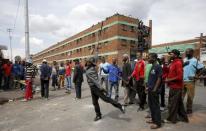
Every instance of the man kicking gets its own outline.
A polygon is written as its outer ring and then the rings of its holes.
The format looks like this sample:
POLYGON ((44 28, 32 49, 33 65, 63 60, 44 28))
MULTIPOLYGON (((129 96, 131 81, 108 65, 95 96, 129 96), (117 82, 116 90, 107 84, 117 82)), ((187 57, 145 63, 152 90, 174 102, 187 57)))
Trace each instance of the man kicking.
POLYGON ((95 116, 94 121, 96 121, 100 120, 102 115, 100 111, 99 103, 98 102, 99 98, 100 98, 104 101, 111 104, 115 107, 119 109, 122 113, 125 113, 125 109, 124 106, 123 106, 119 103, 108 97, 103 93, 105 93, 104 88, 101 87, 99 83, 98 75, 96 67, 95 60, 92 56, 86 63, 86 71, 87 81, 90 87, 91 91, 92 100, 95 110, 96 114, 96 118, 95 116))

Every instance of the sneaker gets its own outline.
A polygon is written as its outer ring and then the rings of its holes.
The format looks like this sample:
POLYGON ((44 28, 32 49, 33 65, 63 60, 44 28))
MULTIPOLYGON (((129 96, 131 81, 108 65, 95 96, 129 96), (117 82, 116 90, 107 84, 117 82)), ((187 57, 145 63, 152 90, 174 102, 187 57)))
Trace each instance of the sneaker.
POLYGON ((139 107, 137 110, 137 112, 145 110, 144 109, 144 107, 139 107))
POLYGON ((154 124, 149 127, 152 129, 157 129, 161 127, 155 124, 154 124))
POLYGON ((165 111, 165 108, 164 107, 160 107, 160 111, 165 111))
POLYGON ((94 119, 94 121, 97 121, 101 119, 103 117, 99 116, 96 116, 94 119))
POLYGON ((188 110, 186 113, 189 115, 192 114, 192 111, 188 110))
POLYGON ((125 106, 122 105, 121 109, 120 110, 124 115, 125 113, 125 106))
POLYGON ((24 102, 27 102, 29 100, 26 99, 24 99, 20 101, 24 102))

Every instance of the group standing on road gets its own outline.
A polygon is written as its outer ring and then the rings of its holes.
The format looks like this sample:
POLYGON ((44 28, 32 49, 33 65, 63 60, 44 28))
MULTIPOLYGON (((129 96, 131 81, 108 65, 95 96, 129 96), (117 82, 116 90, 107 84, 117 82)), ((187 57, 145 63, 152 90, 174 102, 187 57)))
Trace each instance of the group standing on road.
MULTIPOLYGON (((98 66, 98 60, 93 57, 90 58, 85 61, 85 68, 78 58, 72 61, 67 61, 65 65, 62 61, 59 67, 57 61, 54 61, 51 67, 45 58, 39 68, 40 72, 41 92, 42 99, 43 98, 49 99, 49 85, 51 80, 53 91, 57 89, 65 89, 66 93, 70 94, 74 86, 76 97, 75 95, 75 100, 80 100, 82 97, 82 84, 84 80, 83 74, 85 72, 88 84, 91 91, 92 101, 96 115, 94 121, 99 121, 102 117, 98 100, 100 98, 104 101, 111 104, 125 114, 125 107, 136 103, 140 106, 137 111, 141 111, 145 110, 147 104, 149 108, 149 114, 145 117, 147 123, 151 124, 151 129, 156 129, 161 127, 163 121, 161 115, 161 111, 164 111, 166 107, 168 108, 168 114, 164 122, 171 123, 175 123, 179 121, 189 122, 188 115, 193 113, 193 101, 195 94, 195 83, 198 78, 206 78, 206 71, 203 64, 198 61, 194 56, 194 50, 190 48, 186 50, 184 60, 181 57, 180 50, 174 49, 169 53, 169 57, 163 57, 159 59, 157 53, 149 53, 148 57, 143 57, 142 53, 137 53, 137 58, 135 64, 130 63, 130 58, 128 54, 124 54, 122 57, 122 66, 118 65, 119 61, 114 57, 111 64, 107 62, 105 58, 101 56, 101 62, 98 66), (124 91, 123 104, 119 104, 119 90, 121 80, 124 91), (168 106, 165 101, 165 88, 169 88, 168 106), (186 95, 187 95, 186 109, 183 100, 186 95), (138 97, 138 102, 136 99, 136 93, 138 97), (66 85, 64 84, 66 79, 66 85)), ((25 90, 25 99, 22 101, 27 101, 33 99, 33 81, 37 73, 37 68, 33 63, 31 59, 29 59, 25 62, 15 61, 14 65, 8 60, 5 64, 0 60, 0 89, 7 90, 13 86, 13 88, 20 88, 25 90), (22 84, 21 80, 25 80, 25 84, 22 84), (11 86, 11 80, 13 80, 13 84, 11 86)))

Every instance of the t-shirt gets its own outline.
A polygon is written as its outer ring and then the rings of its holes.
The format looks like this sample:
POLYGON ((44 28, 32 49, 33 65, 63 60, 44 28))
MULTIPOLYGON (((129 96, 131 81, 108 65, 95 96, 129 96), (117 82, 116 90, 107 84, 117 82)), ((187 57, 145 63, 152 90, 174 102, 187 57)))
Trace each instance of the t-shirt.
POLYGON ((99 66, 99 75, 102 76, 107 76, 109 74, 103 73, 105 72, 101 69, 104 68, 106 71, 107 69, 110 64, 106 62, 105 63, 101 63, 99 66))
POLYGON ((6 76, 10 76, 11 74, 12 68, 12 64, 4 64, 3 67, 4 71, 6 76))
POLYGON ((149 78, 149 74, 152 67, 152 64, 146 64, 145 71, 145 78, 144 76, 145 80, 144 78, 145 83, 147 83, 149 78))
POLYGON ((191 77, 194 77, 196 73, 197 69, 200 69, 204 67, 204 65, 202 63, 198 62, 196 58, 194 58, 194 57, 190 59, 186 58, 185 57, 184 62, 189 61, 189 64, 185 66, 184 67, 184 81, 193 81, 189 78, 191 77))
POLYGON ((149 89, 149 90, 153 90, 153 88, 154 88, 156 83, 158 79, 158 78, 162 78, 162 67, 158 64, 154 64, 156 65, 153 65, 150 72, 149 73, 148 81, 147 85, 149 89))

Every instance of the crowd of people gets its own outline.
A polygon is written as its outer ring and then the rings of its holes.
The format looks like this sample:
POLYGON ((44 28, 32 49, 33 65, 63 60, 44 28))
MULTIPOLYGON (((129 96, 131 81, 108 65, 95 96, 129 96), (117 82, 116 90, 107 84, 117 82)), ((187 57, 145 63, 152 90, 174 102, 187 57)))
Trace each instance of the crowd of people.
MULTIPOLYGON (((96 114, 94 121, 101 120, 102 116, 98 102, 99 98, 117 108, 123 113, 125 113, 125 107, 134 104, 138 103, 138 107, 137 111, 144 111, 147 103, 150 111, 147 116, 145 116, 147 123, 152 124, 150 129, 156 129, 161 127, 162 122, 161 111, 168 107, 168 116, 163 122, 175 123, 179 121, 189 122, 188 115, 193 113, 193 101, 195 94, 195 81, 200 78, 205 78, 206 72, 203 64, 198 61, 194 56, 194 50, 190 48, 186 50, 184 60, 180 56, 180 50, 175 49, 169 52, 169 57, 158 58, 157 53, 151 53, 145 58, 143 58, 142 53, 138 53, 136 62, 134 67, 130 62, 129 54, 124 54, 122 57, 123 64, 121 68, 117 65, 118 62, 116 58, 113 58, 111 63, 106 62, 105 58, 101 57, 101 63, 97 66, 97 60, 92 57, 87 60, 84 67, 78 59, 73 60, 74 66, 72 65, 72 61, 67 61, 66 64, 60 62, 60 67, 55 60, 51 65, 44 59, 40 68, 39 67, 41 87, 41 97, 48 99, 49 97, 49 84, 51 79, 52 90, 54 91, 58 89, 64 88, 69 95, 74 85, 76 95, 75 99, 77 100, 81 99, 81 88, 84 80, 83 75, 85 71, 88 84, 91 90, 92 101, 96 114), (124 89, 123 105, 119 103, 119 93, 120 81, 122 86, 124 89), (165 98, 165 88, 169 87, 169 95, 167 105, 165 98), (183 101, 186 94, 187 96, 186 109, 183 102, 183 101), (138 101, 136 101, 136 94, 138 97, 138 101), (114 94, 112 93, 114 88, 114 94)), ((0 81, 1 89, 6 90, 11 89, 11 76, 13 79, 13 84, 14 88, 18 88, 25 89, 25 99, 22 101, 27 101, 33 98, 32 86, 33 80, 37 73, 37 69, 35 65, 33 65, 32 60, 27 60, 26 62, 22 61, 22 62, 15 61, 15 63, 8 62, 5 64, 0 63, 0 81), (25 84, 21 84, 19 80, 25 80, 25 84), (3 79, 4 84, 1 83, 3 79)))

